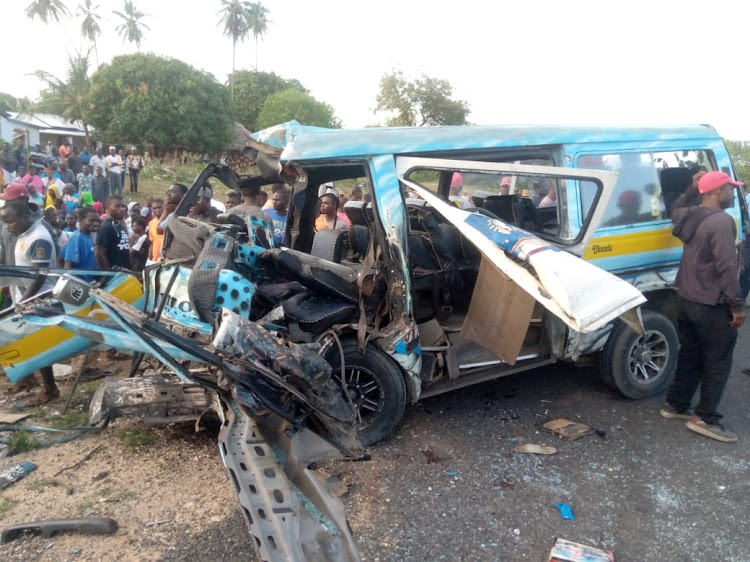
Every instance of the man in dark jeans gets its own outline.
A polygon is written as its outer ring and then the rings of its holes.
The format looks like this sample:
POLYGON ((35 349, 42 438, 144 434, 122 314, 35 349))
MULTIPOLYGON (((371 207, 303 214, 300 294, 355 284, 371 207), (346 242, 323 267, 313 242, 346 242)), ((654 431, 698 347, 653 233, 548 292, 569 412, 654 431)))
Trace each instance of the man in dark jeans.
POLYGON ((677 373, 659 415, 668 419, 688 419, 687 429, 722 442, 737 442, 737 437, 720 423, 721 415, 717 410, 731 370, 733 352, 737 337, 737 329, 745 322, 744 304, 740 294, 737 253, 735 247, 736 231, 734 219, 723 210, 732 207, 734 199, 734 186, 742 185, 723 172, 713 171, 699 179, 697 191, 701 198, 700 206, 689 205, 690 200, 695 197, 695 188, 691 186, 672 205, 672 218, 675 224, 673 234, 683 241, 684 249, 675 283, 679 291, 678 328, 680 343, 677 373), (701 389, 699 403, 693 415, 691 401, 699 385, 701 389))

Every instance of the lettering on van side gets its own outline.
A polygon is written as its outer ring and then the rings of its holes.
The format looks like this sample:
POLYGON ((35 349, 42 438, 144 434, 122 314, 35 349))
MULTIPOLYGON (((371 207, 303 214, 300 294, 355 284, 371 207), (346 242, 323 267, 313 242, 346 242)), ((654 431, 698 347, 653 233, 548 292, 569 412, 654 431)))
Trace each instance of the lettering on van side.
POLYGON ((592 248, 594 255, 601 253, 611 253, 613 250, 611 243, 610 244, 602 245, 596 244, 592 245, 592 248))

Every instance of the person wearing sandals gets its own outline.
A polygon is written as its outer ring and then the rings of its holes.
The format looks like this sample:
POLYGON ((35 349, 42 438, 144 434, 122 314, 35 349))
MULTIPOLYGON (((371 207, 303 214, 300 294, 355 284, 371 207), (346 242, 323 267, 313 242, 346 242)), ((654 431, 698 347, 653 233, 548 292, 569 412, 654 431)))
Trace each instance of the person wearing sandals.
MULTIPOLYGON (((56 265, 56 250, 54 241, 40 219, 36 218, 28 201, 28 190, 20 184, 12 184, 0 196, 6 202, 0 213, 0 218, 11 235, 16 237, 14 253, 15 265, 44 269, 56 265)), ((12 286, 13 292, 13 300, 17 304, 43 291, 52 290, 53 283, 46 275, 40 274, 34 280, 18 279, 18 283, 12 286)), ((43 389, 35 398, 26 404, 34 406, 44 404, 58 397, 60 393, 55 383, 52 367, 48 366, 40 369, 43 382, 43 389)), ((18 382, 10 389, 9 394, 16 394, 39 385, 33 374, 18 382)))
POLYGON ((713 170, 700 177, 696 188, 692 185, 673 204, 671 214, 675 225, 672 233, 683 242, 684 248, 675 283, 679 295, 677 316, 680 346, 676 376, 667 394, 666 402, 659 412, 662 417, 669 419, 687 419, 687 429, 718 441, 729 443, 737 442, 737 436, 722 425, 721 416, 717 410, 731 370, 733 353, 737 337, 737 329, 743 325, 745 318, 744 303, 740 293, 737 253, 735 247, 737 234, 734 218, 723 210, 733 206, 735 187, 742 185, 723 172, 713 170), (700 399, 693 413, 691 407, 692 399, 700 385, 700 399), (699 199, 700 205, 690 204, 699 199))

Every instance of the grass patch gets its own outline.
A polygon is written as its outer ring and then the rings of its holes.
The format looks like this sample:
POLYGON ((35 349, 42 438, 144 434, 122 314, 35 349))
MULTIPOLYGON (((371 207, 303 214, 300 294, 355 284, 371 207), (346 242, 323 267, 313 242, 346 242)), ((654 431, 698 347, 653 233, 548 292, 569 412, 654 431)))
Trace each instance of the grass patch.
POLYGON ((98 492, 107 502, 124 502, 136 498, 136 493, 132 491, 125 491, 123 490, 119 491, 113 490, 109 488, 104 488, 98 492))
POLYGON ((121 444, 127 448, 133 448, 146 447, 152 445, 156 440, 157 436, 155 431, 150 428, 142 426, 133 426, 119 429, 116 435, 121 444))
POLYGON ((48 487, 53 487, 59 485, 59 483, 57 480, 50 478, 39 478, 28 482, 27 487, 30 490, 35 490, 42 489, 48 487))
POLYGON ((0 519, 3 519, 5 515, 11 511, 14 506, 19 502, 6 498, 2 498, 0 501, 0 519))
POLYGON ((85 411, 73 410, 69 410, 66 414, 53 417, 49 421, 51 427, 61 429, 65 429, 77 427, 84 427, 88 425, 88 413, 85 411))
POLYGON ((29 452, 33 450, 37 450, 44 447, 44 445, 34 438, 30 436, 28 432, 24 430, 18 430, 11 433, 8 439, 8 444, 11 448, 13 450, 19 453, 29 452))

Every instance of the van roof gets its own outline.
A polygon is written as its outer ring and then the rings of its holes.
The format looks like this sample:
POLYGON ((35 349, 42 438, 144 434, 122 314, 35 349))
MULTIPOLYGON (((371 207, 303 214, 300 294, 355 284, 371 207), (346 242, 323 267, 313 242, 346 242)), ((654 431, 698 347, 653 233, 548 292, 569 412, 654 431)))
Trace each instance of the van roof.
POLYGON ((329 129, 302 125, 295 120, 253 133, 252 137, 257 141, 280 151, 282 161, 306 161, 322 159, 355 157, 384 154, 407 154, 504 147, 551 145, 592 142, 673 140, 702 138, 707 139, 721 139, 720 135, 710 125, 662 126, 641 127, 635 126, 615 126, 583 127, 559 125, 545 126, 537 125, 480 126, 412 127, 379 127, 356 129, 329 129))

